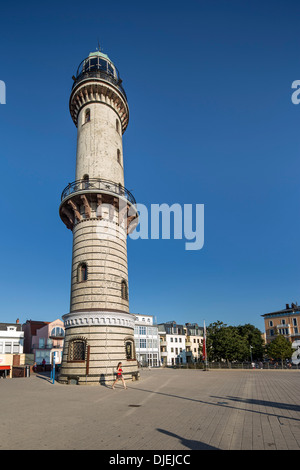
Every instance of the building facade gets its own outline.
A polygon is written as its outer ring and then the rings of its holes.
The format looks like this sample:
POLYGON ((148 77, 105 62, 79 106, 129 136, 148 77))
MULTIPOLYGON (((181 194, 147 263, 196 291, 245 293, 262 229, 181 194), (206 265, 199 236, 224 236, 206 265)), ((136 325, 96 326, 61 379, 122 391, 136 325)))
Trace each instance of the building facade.
POLYGON ((160 341, 159 336, 158 329, 157 325, 153 323, 153 316, 136 314, 135 317, 135 325, 134 332, 136 355, 139 365, 144 366, 156 367, 160 366, 160 341))
POLYGON ((167 366, 177 365, 186 363, 186 343, 185 330, 183 325, 178 325, 175 321, 158 324, 158 329, 160 337, 161 363, 162 365, 167 366))
POLYGON ((16 323, 0 323, 0 376, 8 377, 12 377, 12 369, 14 365, 17 366, 24 362, 23 354, 24 350, 24 333, 22 330, 22 326, 17 319, 16 323))
POLYGON ((61 219, 68 229, 72 231, 73 239, 70 310, 63 318, 66 331, 62 364, 58 381, 65 384, 74 383, 86 385, 110 384, 114 381, 117 362, 122 361, 125 380, 138 378, 138 369, 134 345, 134 332, 135 316, 129 312, 129 299, 127 249, 127 235, 133 231, 138 222, 138 214, 134 197, 124 186, 124 174, 125 156, 123 152, 122 136, 128 126, 129 112, 126 94, 117 69, 108 56, 100 51, 90 53, 80 64, 75 75, 69 102, 70 115, 77 129, 77 146, 75 180, 66 187, 62 193, 59 211, 61 219))
POLYGON ((265 338, 267 345, 279 335, 282 335, 292 343, 300 339, 300 307, 296 304, 292 303, 291 305, 287 304, 285 309, 279 311, 263 314, 262 317, 264 318, 265 330, 265 338))
POLYGON ((62 355, 65 332, 64 323, 59 319, 52 322, 46 322, 27 320, 23 326, 25 347, 24 348, 25 352, 34 354, 34 362, 38 365, 42 364, 44 360, 48 365, 53 363, 53 354, 56 353, 56 364, 60 364, 62 360, 62 355))
POLYGON ((202 356, 203 332, 203 327, 199 327, 198 323, 186 323, 184 328, 185 332, 186 340, 186 359, 187 363, 195 363, 199 362, 202 356))

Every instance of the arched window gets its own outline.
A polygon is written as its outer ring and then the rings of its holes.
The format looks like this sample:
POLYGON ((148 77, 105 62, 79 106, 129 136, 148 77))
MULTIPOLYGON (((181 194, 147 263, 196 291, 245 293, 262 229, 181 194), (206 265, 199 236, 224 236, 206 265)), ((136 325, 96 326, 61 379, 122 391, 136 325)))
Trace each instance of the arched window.
POLYGON ((120 125, 118 119, 116 119, 116 129, 119 134, 120 132, 120 125))
POLYGON ((72 361, 77 362, 85 361, 86 355, 86 340, 83 338, 74 338, 69 342, 68 351, 68 361, 72 361))
POLYGON ((135 360, 136 356, 135 353, 134 338, 130 337, 128 337, 124 339, 125 347, 126 360, 135 360))
POLYGON ((83 189, 88 189, 89 187, 89 175, 87 174, 86 173, 83 177, 83 189))
POLYGON ((121 153, 119 149, 117 149, 117 160, 120 165, 121 163, 121 153))
POLYGON ((84 122, 86 123, 90 121, 90 109, 88 109, 90 108, 86 109, 85 114, 85 118, 84 122))
POLYGON ((128 300, 128 289, 127 282, 124 280, 122 280, 121 285, 121 296, 123 300, 128 300))
POLYGON ((65 333, 63 329, 64 328, 58 327, 54 327, 51 332, 51 336, 56 337, 64 337, 64 333, 65 333))
POLYGON ((85 263, 80 263, 78 267, 77 274, 77 282, 82 282, 87 281, 88 276, 87 275, 87 264, 85 263))

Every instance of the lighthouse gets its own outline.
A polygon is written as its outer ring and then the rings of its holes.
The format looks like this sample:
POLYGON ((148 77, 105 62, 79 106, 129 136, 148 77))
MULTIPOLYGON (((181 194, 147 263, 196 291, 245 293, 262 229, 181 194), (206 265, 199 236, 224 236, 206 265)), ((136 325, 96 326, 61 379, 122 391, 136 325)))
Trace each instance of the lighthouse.
POLYGON ((124 183, 124 165, 126 158, 123 153, 122 137, 128 125, 129 111, 126 94, 117 68, 107 55, 99 51, 91 53, 81 62, 73 79, 73 83, 69 103, 70 114, 77 129, 76 169, 74 181, 68 184, 62 193, 59 209, 60 218, 73 235, 71 279, 70 312, 63 315, 65 337, 62 363, 58 381, 65 384, 94 385, 101 384, 110 385, 115 379, 115 372, 118 362, 122 362, 123 373, 125 380, 133 380, 138 378, 138 371, 134 341, 134 326, 135 316, 129 312, 129 300, 127 246, 127 235, 133 231, 138 222, 138 216, 135 199, 124 183))

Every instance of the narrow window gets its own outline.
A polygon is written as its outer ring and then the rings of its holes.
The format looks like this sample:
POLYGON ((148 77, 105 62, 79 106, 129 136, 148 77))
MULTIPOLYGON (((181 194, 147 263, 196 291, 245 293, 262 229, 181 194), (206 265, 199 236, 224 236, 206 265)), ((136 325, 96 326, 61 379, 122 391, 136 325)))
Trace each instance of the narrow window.
POLYGON ((124 190, 123 186, 121 184, 120 182, 118 186, 119 186, 119 194, 124 196, 125 193, 124 190))
POLYGON ((80 263, 78 267, 77 276, 77 282, 82 282, 87 281, 87 267, 86 263, 80 263))
POLYGON ((129 360, 133 360, 135 359, 135 355, 134 342, 132 339, 126 339, 125 342, 125 347, 126 359, 129 360))
POLYGON ((85 123, 89 122, 90 120, 90 109, 87 109, 85 112, 85 123))
POLYGON ((89 175, 85 174, 83 177, 83 189, 88 189, 89 187, 89 175))
POLYGON ((119 134, 120 132, 120 127, 118 119, 116 119, 116 129, 119 134))
POLYGON ((128 300, 128 289, 127 284, 125 280, 122 280, 121 285, 121 295, 122 299, 127 300, 128 300))
POLYGON ((120 165, 121 163, 121 153, 119 149, 117 149, 117 160, 120 165))

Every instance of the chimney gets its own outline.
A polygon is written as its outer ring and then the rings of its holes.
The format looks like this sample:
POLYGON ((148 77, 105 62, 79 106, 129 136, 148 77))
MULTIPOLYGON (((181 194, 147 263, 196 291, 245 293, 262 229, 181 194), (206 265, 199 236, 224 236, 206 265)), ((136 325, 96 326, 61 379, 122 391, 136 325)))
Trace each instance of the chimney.
POLYGON ((16 323, 17 324, 19 324, 19 318, 17 318, 16 323))
POLYGON ((289 309, 290 308, 288 303, 287 305, 286 303, 286 309, 289 309))

